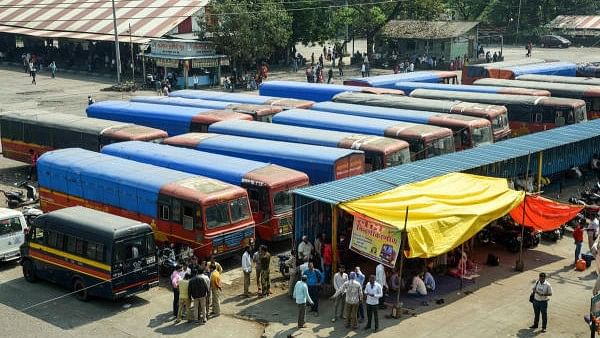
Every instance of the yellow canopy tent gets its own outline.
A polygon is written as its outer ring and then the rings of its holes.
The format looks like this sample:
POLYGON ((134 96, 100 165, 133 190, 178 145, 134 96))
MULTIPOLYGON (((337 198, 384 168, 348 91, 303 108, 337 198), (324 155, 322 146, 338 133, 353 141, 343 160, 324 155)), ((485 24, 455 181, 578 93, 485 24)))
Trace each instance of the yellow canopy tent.
POLYGON ((361 214, 399 229, 404 229, 405 209, 409 207, 407 227, 408 243, 411 251, 406 254, 411 258, 424 258, 437 256, 455 248, 473 236, 494 219, 504 216, 521 203, 524 198, 524 192, 515 191, 508 188, 506 179, 493 178, 461 173, 453 173, 420 182, 404 185, 383 193, 340 204, 341 208, 349 212, 361 214))

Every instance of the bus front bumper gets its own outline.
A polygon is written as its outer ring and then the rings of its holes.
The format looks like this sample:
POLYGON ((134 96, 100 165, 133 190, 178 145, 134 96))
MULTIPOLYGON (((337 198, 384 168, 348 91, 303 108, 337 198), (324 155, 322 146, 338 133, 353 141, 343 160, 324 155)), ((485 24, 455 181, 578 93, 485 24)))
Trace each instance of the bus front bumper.
POLYGON ((124 288, 114 293, 113 298, 115 299, 119 299, 131 296, 141 292, 147 291, 152 288, 159 286, 159 280, 149 280, 151 281, 146 281, 135 283, 124 288))

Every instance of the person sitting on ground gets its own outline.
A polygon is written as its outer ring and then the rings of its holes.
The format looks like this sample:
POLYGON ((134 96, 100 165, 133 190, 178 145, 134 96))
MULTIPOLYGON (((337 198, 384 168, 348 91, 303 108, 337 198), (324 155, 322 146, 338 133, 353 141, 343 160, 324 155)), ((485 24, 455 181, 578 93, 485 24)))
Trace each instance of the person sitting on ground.
POLYGON ((435 291, 436 287, 436 282, 433 276, 430 271, 426 271, 423 278, 427 291, 432 292, 430 291, 435 291))
POLYGON ((413 277, 411 288, 408 292, 409 295, 422 296, 426 296, 427 294, 427 289, 425 284, 422 278, 423 278, 423 273, 421 272, 413 277))

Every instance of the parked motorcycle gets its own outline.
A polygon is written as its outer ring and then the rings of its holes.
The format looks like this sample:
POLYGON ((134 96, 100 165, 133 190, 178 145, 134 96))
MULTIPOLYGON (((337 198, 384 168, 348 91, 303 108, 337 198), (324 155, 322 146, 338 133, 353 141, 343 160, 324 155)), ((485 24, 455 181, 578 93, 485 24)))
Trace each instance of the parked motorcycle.
POLYGON ((26 222, 29 227, 32 225, 34 220, 39 216, 43 214, 43 211, 39 209, 32 206, 27 206, 23 208, 22 213, 24 215, 26 222))
POLYGON ((478 240, 483 243, 495 243, 503 245, 511 252, 516 252, 520 251, 521 241, 523 241, 523 248, 533 248, 539 244, 541 237, 540 232, 529 227, 525 227, 523 233, 523 237, 521 237, 521 228, 513 222, 509 220, 501 220, 492 223, 479 232, 478 236, 478 240))
POLYGON ((547 240, 555 242, 562 238, 564 234, 566 229, 566 225, 564 224, 558 228, 552 231, 550 231, 542 232, 541 237, 545 240, 547 240))
POLYGON ((157 252, 159 267, 159 272, 161 276, 170 276, 176 268, 177 264, 175 253, 171 247, 166 247, 160 248, 157 252))
POLYGON ((4 190, 0 190, 6 198, 8 207, 12 209, 36 203, 39 201, 39 196, 36 187, 27 181, 21 181, 23 182, 14 183, 16 187, 25 189, 26 193, 20 190, 14 190, 8 191, 4 190))
POLYGON ((279 261, 279 265, 278 263, 280 273, 281 273, 284 278, 287 279, 290 277, 290 270, 286 263, 290 258, 290 255, 286 254, 280 254, 278 255, 279 261))

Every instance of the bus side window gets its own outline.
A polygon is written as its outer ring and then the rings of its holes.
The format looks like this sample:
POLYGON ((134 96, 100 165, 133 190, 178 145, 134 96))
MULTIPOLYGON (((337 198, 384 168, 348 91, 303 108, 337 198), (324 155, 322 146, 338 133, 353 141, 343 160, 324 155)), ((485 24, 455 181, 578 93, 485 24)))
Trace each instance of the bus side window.
MULTIPOLYGON (((181 202, 178 200, 174 198, 172 200, 172 219, 174 222, 181 223, 181 202)), ((184 213, 185 215, 185 210, 184 213)))
POLYGON ((250 200, 251 212, 254 213, 258 212, 260 210, 259 193, 254 189, 247 189, 249 200, 250 200))
POLYGON ((72 253, 76 253, 76 238, 73 236, 67 235, 65 236, 66 242, 66 251, 72 253))
POLYGON ((537 123, 542 123, 543 119, 543 114, 540 112, 534 114, 534 122, 537 123))
POLYGON ((30 240, 41 244, 45 244, 45 238, 44 234, 45 234, 43 229, 39 227, 33 227, 30 231, 30 240))
POLYGON ((193 230, 194 228, 194 210, 192 207, 183 205, 183 220, 182 224, 184 229, 189 230, 193 230))
POLYGON ((159 207, 158 209, 159 215, 158 215, 160 219, 170 221, 170 207, 166 204, 161 203, 163 202, 159 202, 159 207))

